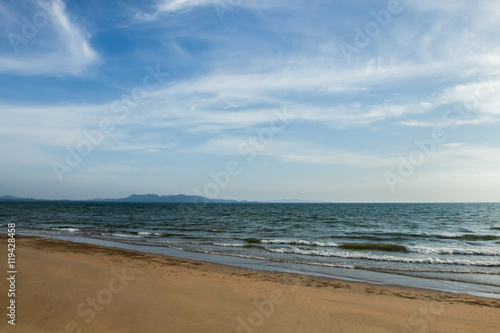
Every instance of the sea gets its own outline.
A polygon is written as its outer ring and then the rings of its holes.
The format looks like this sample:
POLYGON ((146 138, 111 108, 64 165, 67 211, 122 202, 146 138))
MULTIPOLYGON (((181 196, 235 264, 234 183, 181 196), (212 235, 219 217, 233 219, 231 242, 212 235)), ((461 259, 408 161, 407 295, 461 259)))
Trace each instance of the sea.
POLYGON ((15 223, 17 234, 44 237, 109 246, 258 269, 281 271, 381 284, 392 284, 464 293, 496 298, 500 298, 500 203, 323 203, 319 204, 299 203, 118 203, 74 202, 29 202, 0 202, 0 232, 7 233, 7 223, 15 223))

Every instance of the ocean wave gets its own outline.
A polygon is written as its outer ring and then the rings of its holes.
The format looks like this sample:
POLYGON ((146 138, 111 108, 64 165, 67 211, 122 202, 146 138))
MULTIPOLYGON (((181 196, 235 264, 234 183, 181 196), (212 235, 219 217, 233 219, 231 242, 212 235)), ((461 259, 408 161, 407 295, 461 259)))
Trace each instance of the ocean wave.
POLYGON ((149 232, 138 232, 137 234, 141 236, 147 236, 160 235, 159 233, 149 232))
POLYGON ((485 241, 496 240, 500 239, 500 236, 492 235, 486 235, 466 234, 435 234, 431 235, 433 236, 440 239, 455 239, 469 241, 485 241))
POLYGON ((101 233, 101 235, 107 236, 111 236, 125 238, 143 238, 142 236, 136 235, 127 234, 117 233, 110 233, 112 234, 106 233, 101 233))
POLYGON ((489 267, 479 267, 475 268, 455 266, 455 268, 448 266, 446 269, 424 269, 426 268, 421 269, 416 267, 410 268, 405 267, 391 268, 384 268, 362 267, 359 268, 363 269, 368 269, 376 271, 391 272, 404 272, 427 273, 436 273, 441 274, 441 273, 464 274, 475 274, 496 275, 500 275, 500 272, 488 270, 489 267))
POLYGON ((477 261, 453 259, 437 258, 422 258, 400 257, 385 255, 379 255, 367 253, 342 251, 320 250, 312 250, 293 247, 288 247, 286 248, 273 248, 267 249, 269 252, 298 254, 311 256, 334 257, 350 259, 361 259, 385 262, 421 263, 422 264, 443 264, 452 265, 473 266, 496 267, 500 267, 500 262, 490 261, 477 261))
POLYGON ((281 260, 273 258, 266 257, 260 256, 237 253, 229 253, 209 250, 199 249, 188 249, 180 247, 172 246, 168 246, 171 248, 184 251, 201 253, 210 254, 230 256, 251 259, 263 260, 268 261, 289 263, 319 266, 332 267, 353 269, 357 268, 353 265, 344 264, 336 263, 325 263, 309 262, 305 262, 289 260, 281 260))
POLYGON ((270 244, 294 245, 298 245, 320 247, 333 247, 345 249, 356 250, 375 250, 389 252, 407 252, 406 247, 402 245, 389 244, 383 243, 350 243, 346 242, 342 243, 316 241, 300 240, 268 239, 263 239, 261 240, 252 238, 246 241, 250 243, 255 243, 270 244))
POLYGON ((54 228, 49 228, 50 230, 63 231, 75 232, 80 231, 80 229, 71 227, 52 227, 54 228))
POLYGON ((248 243, 261 243, 262 239, 254 238, 246 238, 242 240, 246 241, 248 243))
POLYGON ((424 254, 465 255, 492 256, 500 256, 500 250, 480 249, 436 247, 425 247, 379 243, 342 243, 339 247, 343 249, 354 250, 376 250, 386 252, 412 252, 424 254))
POLYGON ((340 243, 302 240, 298 239, 268 239, 248 238, 244 240, 249 244, 266 244, 289 245, 298 245, 314 247, 330 247, 339 248, 347 250, 367 251, 396 252, 412 252, 424 254, 463 255, 492 256, 500 256, 500 250, 482 249, 459 248, 437 247, 424 247, 385 243, 356 243, 344 242, 340 243))
POLYGON ((207 245, 206 243, 192 242, 188 242, 176 240, 169 240, 158 238, 151 238, 147 240, 147 243, 154 244, 163 244, 170 247, 169 245, 173 244, 180 245, 193 245, 198 246, 207 245))
POLYGON ((310 246, 327 247, 339 247, 339 243, 327 242, 316 241, 298 240, 293 240, 273 239, 265 239, 260 241, 260 243, 267 244, 280 244, 301 245, 310 246))
POLYGON ((245 247, 246 245, 247 244, 233 243, 214 243, 212 244, 216 246, 227 247, 245 247))
MULTIPOLYGON (((338 237, 340 236, 354 239, 381 240, 398 239, 396 240, 427 239, 433 238, 442 239, 454 239, 468 241, 483 241, 500 240, 500 236, 496 235, 490 235, 467 233, 409 233, 387 232, 388 233, 374 232, 367 234, 356 232, 347 232, 347 233, 331 235, 334 237, 338 237)), ((500 230, 500 227, 490 227, 491 230, 500 230)))
POLYGON ((161 232, 149 232, 144 231, 140 232, 137 232, 137 235, 147 237, 163 237, 180 236, 186 236, 182 234, 181 234, 159 233, 161 232))
POLYGON ((356 250, 375 250, 387 252, 407 252, 407 248, 405 246, 401 245, 390 244, 380 243, 342 243, 339 247, 343 249, 356 250))
POLYGON ((315 247, 331 247, 355 250, 376 250, 388 252, 406 252, 406 247, 402 245, 389 244, 385 243, 351 243, 345 242, 341 243, 329 242, 316 241, 300 240, 293 239, 289 240, 283 239, 263 239, 252 238, 248 239, 244 239, 249 243, 275 244, 288 245, 299 245, 315 247))
POLYGON ((338 236, 354 239, 380 240, 395 239, 407 239, 424 238, 428 238, 429 236, 428 234, 422 233, 385 232, 374 231, 368 234, 364 232, 352 231, 353 232, 348 232, 337 234, 331 235, 331 237, 340 237, 338 236))
POLYGON ((249 248, 257 248, 264 249, 264 246, 258 245, 259 244, 249 243, 244 244, 238 243, 214 243, 212 244, 216 246, 227 247, 233 247, 242 248, 240 247, 249 248))
POLYGON ((500 250, 476 249, 443 248, 418 247, 416 246, 407 246, 406 248, 408 252, 413 252, 425 254, 440 254, 463 255, 468 255, 489 256, 500 256, 500 250))

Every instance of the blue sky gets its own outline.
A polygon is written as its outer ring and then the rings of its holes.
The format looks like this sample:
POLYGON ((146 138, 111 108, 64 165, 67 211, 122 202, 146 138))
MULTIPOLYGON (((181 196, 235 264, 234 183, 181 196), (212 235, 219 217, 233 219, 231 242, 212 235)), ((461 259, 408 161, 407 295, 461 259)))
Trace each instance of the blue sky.
POLYGON ((500 201, 500 34, 500 6, 497 1, 356 1, 242 0, 72 1, 53 0, 27 1, 1 0, 0 5, 0 155, 0 194, 56 199, 65 198, 122 197, 134 193, 178 194, 201 194, 208 197, 259 200, 290 199, 343 202, 500 201))

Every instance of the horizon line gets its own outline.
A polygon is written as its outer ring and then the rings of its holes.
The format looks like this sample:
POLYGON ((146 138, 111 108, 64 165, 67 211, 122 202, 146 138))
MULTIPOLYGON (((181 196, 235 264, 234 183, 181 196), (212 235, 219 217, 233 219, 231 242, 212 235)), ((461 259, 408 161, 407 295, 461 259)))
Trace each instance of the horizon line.
MULTIPOLYGON (((161 197, 166 196, 174 196, 201 197, 210 200, 233 201, 237 201, 231 203, 295 203, 299 204, 302 203, 306 204, 310 203, 323 204, 346 204, 350 203, 355 204, 415 204, 419 203, 426 204, 445 204, 449 203, 452 204, 483 203, 500 203, 500 201, 328 201, 297 199, 270 199, 266 200, 250 199, 238 199, 216 198, 207 198, 203 196, 182 194, 166 194, 162 195, 149 193, 147 194, 137 194, 133 193, 127 197, 115 198, 103 198, 81 199, 42 199, 30 197, 20 197, 8 194, 0 196, 0 202, 13 201, 54 201, 89 202, 97 200, 115 200, 126 199, 132 196, 148 196, 148 195, 161 197), (4 197, 12 197, 16 199, 1 199, 4 197)), ((191 202, 196 203, 219 203, 217 202, 191 202)), ((141 203, 162 203, 160 202, 146 202, 141 203)), ((190 202, 181 202, 187 204, 190 202)))

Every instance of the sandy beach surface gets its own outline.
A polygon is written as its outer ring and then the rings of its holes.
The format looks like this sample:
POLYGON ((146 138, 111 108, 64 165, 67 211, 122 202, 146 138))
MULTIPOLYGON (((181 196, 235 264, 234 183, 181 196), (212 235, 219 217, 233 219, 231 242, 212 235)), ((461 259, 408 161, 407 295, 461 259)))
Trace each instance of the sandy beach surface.
MULTIPOLYGON (((41 238, 16 236, 16 311, 15 326, 8 323, 8 280, 3 279, 0 292, 4 314, 0 326, 0 332, 253 332, 489 332, 500 332, 500 300, 391 286, 372 285, 273 272, 264 272, 118 249, 41 238)), ((3 273, 7 276, 7 239, 3 234, 0 240, 4 255, 3 273)))

